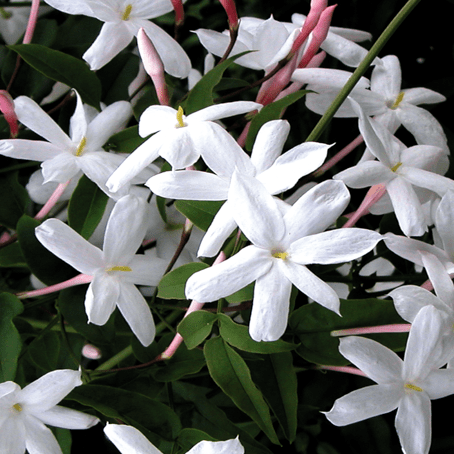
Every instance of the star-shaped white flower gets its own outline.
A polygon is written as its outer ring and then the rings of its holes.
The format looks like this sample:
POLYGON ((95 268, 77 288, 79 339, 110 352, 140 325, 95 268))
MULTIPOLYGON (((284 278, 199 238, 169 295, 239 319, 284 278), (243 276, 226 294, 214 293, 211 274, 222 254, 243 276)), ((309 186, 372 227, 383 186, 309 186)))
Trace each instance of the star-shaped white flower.
POLYGON ((187 76, 191 68, 190 60, 180 45, 163 30, 158 26, 148 20, 172 11, 173 7, 170 0, 98 0, 94 1, 86 0, 46 0, 47 3, 56 9, 71 14, 78 14, 96 18, 101 21, 105 22, 98 37, 92 45, 85 53, 82 58, 89 63, 91 70, 100 69, 126 47, 138 33, 140 28, 144 28, 148 36, 152 41, 164 64, 165 71, 173 76, 183 78, 187 76))
POLYGON ((40 454, 45 453, 62 454, 61 448, 52 432, 45 425, 69 429, 88 429, 99 422, 98 418, 78 411, 56 405, 77 386, 81 385, 80 371, 70 370, 56 370, 46 374, 22 389, 16 383, 9 381, 0 384, 0 452, 6 454, 24 454, 26 449, 29 454, 40 454))
POLYGON ((445 357, 442 353, 442 346, 440 342, 443 323, 441 313, 431 305, 422 309, 415 318, 411 328, 403 362, 397 354, 377 342, 370 339, 358 337, 347 337, 340 340, 339 352, 378 384, 354 391, 336 400, 332 409, 325 414, 334 425, 341 426, 350 424, 397 409, 395 424, 403 452, 410 454, 428 454, 431 441, 431 407, 430 400, 444 397, 454 393, 454 369, 440 369, 445 363, 445 357))
POLYGON ((222 263, 192 275, 186 283, 186 297, 201 302, 211 302, 230 295, 256 280, 249 330, 251 337, 257 341, 273 341, 279 339, 286 330, 292 284, 316 302, 338 313, 340 303, 336 292, 306 267, 311 264, 331 264, 351 261, 372 250, 381 238, 381 234, 363 229, 340 229, 324 232, 340 215, 346 207, 350 198, 347 188, 342 182, 330 180, 316 186, 305 194, 282 215, 282 208, 257 179, 234 172, 228 198, 235 208, 232 213, 239 227, 252 244, 222 263))
MULTIPOLYGON (((110 440, 119 450, 123 454, 162 454, 162 452, 153 445, 140 431, 133 427, 127 425, 107 424, 103 431, 110 440)), ((238 438, 222 441, 214 442, 205 440, 198 443, 185 454, 244 454, 244 449, 238 438)))
POLYGON ((157 286, 165 268, 164 260, 137 254, 137 250, 141 244, 147 230, 149 213, 147 201, 129 194, 117 202, 107 223, 104 239, 103 250, 98 249, 65 224, 57 219, 49 219, 36 228, 36 235, 39 241, 56 256, 65 261, 82 273, 93 277, 85 297, 85 307, 89 322, 103 326, 117 306, 141 344, 147 346, 153 341, 155 334, 155 327, 149 306, 135 285, 157 286))
POLYGON ((128 182, 143 169, 160 156, 167 160, 174 170, 187 167, 195 163, 206 152, 211 152, 213 148, 221 149, 223 142, 229 140, 230 136, 215 120, 249 112, 261 108, 261 104, 245 101, 239 101, 209 106, 185 117, 182 107, 176 110, 168 106, 154 105, 146 109, 139 120, 139 133, 141 137, 146 137, 151 134, 155 134, 136 149, 114 173, 108 180, 107 185, 114 193, 128 182))

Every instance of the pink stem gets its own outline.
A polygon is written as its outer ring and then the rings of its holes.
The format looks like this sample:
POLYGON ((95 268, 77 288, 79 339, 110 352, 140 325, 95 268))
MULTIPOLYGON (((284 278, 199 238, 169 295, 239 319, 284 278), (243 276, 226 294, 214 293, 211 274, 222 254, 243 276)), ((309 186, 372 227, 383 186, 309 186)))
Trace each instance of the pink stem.
POLYGON ((365 373, 358 369, 353 367, 347 366, 328 366, 320 365, 322 366, 317 366, 316 369, 323 370, 328 370, 347 373, 367 377, 365 373))
POLYGON ((400 333, 409 332, 412 324, 390 324, 388 325, 384 325, 365 327, 337 330, 331 331, 330 335, 333 337, 337 337, 351 335, 371 334, 380 333, 400 333))
MULTIPOLYGON (((170 359, 175 353, 183 341, 183 337, 178 333, 177 333, 172 341, 165 351, 160 355, 158 356, 157 360, 163 360, 170 359)), ((202 308, 205 303, 201 303, 193 300, 190 305, 184 317, 185 318, 191 313, 198 310, 202 309, 202 308)), ((212 267, 222 262, 227 258, 224 252, 221 252, 213 263, 212 267)))
POLYGON ((28 22, 23 41, 23 44, 27 44, 31 43, 38 17, 39 8, 40 4, 40 0, 32 0, 32 2, 29 19, 28 22))
POLYGON ((342 227, 343 228, 353 227, 356 223, 361 217, 369 212, 369 208, 381 198, 386 192, 386 186, 382 184, 378 184, 371 187, 365 197, 363 201, 358 209, 342 227))
POLYGON ((65 183, 60 183, 55 190, 49 199, 44 205, 38 213, 36 214, 35 219, 39 220, 45 217, 55 205, 58 201, 62 195, 69 184, 71 180, 69 180, 65 183))
POLYGON ((50 286, 32 291, 24 292, 17 293, 16 296, 20 299, 30 298, 44 295, 52 293, 74 286, 89 283, 93 280, 93 276, 84 274, 80 274, 66 281, 50 286))

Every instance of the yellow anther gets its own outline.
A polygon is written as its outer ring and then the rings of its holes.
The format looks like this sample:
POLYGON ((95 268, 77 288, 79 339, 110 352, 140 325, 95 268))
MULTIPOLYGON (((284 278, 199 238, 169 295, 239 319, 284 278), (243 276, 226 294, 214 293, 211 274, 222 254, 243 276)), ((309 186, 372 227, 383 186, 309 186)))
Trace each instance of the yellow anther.
POLYGON ((84 136, 80 142, 76 150, 76 156, 80 157, 83 154, 87 141, 86 137, 84 136))
POLYGON ((276 252, 271 255, 275 258, 276 258, 284 260, 286 260, 286 259, 289 254, 286 252, 276 252))
POLYGON ((16 411, 21 412, 22 410, 22 406, 18 403, 17 403, 13 405, 13 407, 16 411))
POLYGON ((402 165, 402 162, 398 162, 398 163, 394 165, 391 169, 391 171, 396 172, 398 168, 402 165))
POLYGON ((391 109, 396 109, 402 101, 405 93, 404 92, 400 92, 393 104, 392 103, 391 109))
POLYGON ((186 125, 183 121, 183 117, 184 113, 183 109, 180 105, 179 107, 176 115, 178 124, 177 122, 176 128, 177 127, 185 127, 186 125))
POLYGON ((404 388, 409 389, 415 391, 422 392, 423 390, 423 389, 411 383, 406 383, 404 386, 404 388))
POLYGON ((127 21, 128 20, 132 10, 132 4, 128 4, 125 9, 123 13, 121 18, 123 21, 127 21))
POLYGON ((106 272, 114 271, 118 271, 129 272, 133 270, 128 266, 114 266, 105 270, 107 271, 106 272))
POLYGON ((7 12, 4 8, 0 7, 0 16, 4 19, 10 19, 12 17, 12 13, 8 11, 7 12))

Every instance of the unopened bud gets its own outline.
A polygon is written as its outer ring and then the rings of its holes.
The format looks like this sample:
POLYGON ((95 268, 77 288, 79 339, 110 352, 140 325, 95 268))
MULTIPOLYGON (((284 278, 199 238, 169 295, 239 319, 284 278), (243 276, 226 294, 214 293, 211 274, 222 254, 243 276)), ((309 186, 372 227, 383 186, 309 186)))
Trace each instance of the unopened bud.
POLYGON ((5 90, 0 90, 0 110, 3 114, 9 126, 10 130, 10 134, 11 138, 17 137, 18 131, 18 119, 14 109, 14 102, 10 94, 5 90))

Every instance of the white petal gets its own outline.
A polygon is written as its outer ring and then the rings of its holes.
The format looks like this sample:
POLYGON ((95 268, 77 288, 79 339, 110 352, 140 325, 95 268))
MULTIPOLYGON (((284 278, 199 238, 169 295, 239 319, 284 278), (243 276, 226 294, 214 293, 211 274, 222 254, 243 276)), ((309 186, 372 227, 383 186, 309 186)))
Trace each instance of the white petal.
POLYGON ((1 141, 2 149, 0 149, 0 154, 6 156, 17 159, 23 159, 37 161, 44 161, 52 159, 60 154, 64 153, 59 145, 55 145, 47 142, 22 139, 10 139, 1 141))
POLYGON ((154 105, 147 108, 142 114, 139 121, 139 135, 142 137, 146 137, 149 135, 164 129, 175 129, 178 123, 177 116, 177 110, 167 106, 154 105))
POLYGON ((2 424, 0 427, 1 436, 0 437, 0 453, 17 454, 24 454, 25 450, 25 428, 23 422, 23 418, 14 418, 8 417, 2 424))
POLYGON ((24 423, 26 430, 26 435, 25 442, 26 448, 29 454, 41 454, 45 452, 47 454, 62 454, 61 448, 52 432, 40 421, 32 416, 26 416, 24 419, 24 423))
POLYGON ((448 190, 442 198, 436 211, 435 218, 435 224, 439 235, 442 241, 444 250, 448 256, 454 259, 454 231, 453 227, 454 223, 454 191, 448 190))
POLYGON ((224 441, 220 441, 214 442, 205 440, 198 443, 185 454, 244 454, 244 449, 237 436, 237 438, 224 441))
POLYGON ((86 134, 87 130, 87 120, 83 103, 79 93, 75 91, 77 100, 76 107, 75 111, 70 120, 70 136, 72 141, 76 143, 80 142, 86 134))
POLYGON ((395 177, 395 173, 390 170, 387 166, 378 161, 365 161, 343 171, 342 171, 332 177, 337 180, 342 180, 348 187, 355 188, 363 188, 372 186, 377 184, 386 183, 395 177))
POLYGON ((51 159, 44 161, 41 165, 44 182, 46 183, 50 181, 61 183, 65 183, 76 175, 80 171, 80 167, 78 165, 77 157, 67 152, 63 152, 51 159))
POLYGON ((144 347, 149 345, 153 342, 156 332, 155 326, 150 308, 142 295, 135 285, 123 282, 120 287, 120 295, 117 304, 118 308, 133 332, 144 347))
POLYGON ((74 430, 88 429, 98 423, 100 421, 97 417, 83 413, 83 412, 63 407, 57 405, 42 413, 36 413, 34 416, 44 423, 51 426, 74 430))
POLYGON ((371 90, 381 94, 384 98, 389 100, 394 98, 399 94, 401 85, 401 72, 400 63, 397 57, 393 55, 388 55, 379 60, 372 73, 371 80, 371 90))
POLYGON ((278 263, 281 259, 275 259, 273 265, 267 273, 257 279, 254 290, 254 297, 249 327, 249 331, 251 338, 258 342, 263 341, 274 341, 279 339, 284 333, 287 326, 292 284, 283 274, 278 263))
MULTIPOLYGON (((133 270, 130 272, 123 272, 122 277, 122 281, 140 285, 157 286, 168 264, 167 260, 162 259, 155 257, 149 257, 146 255, 140 255, 138 254, 133 257, 128 266, 133 270)), ((175 252, 175 248, 174 248, 171 255, 175 252)))
POLYGON ((191 114, 187 118, 188 124, 201 121, 212 121, 250 112, 252 111, 261 109, 262 105, 258 103, 249 101, 236 101, 232 102, 224 103, 209 106, 191 114))
POLYGON ((450 305, 454 303, 454 285, 445 267, 435 255, 423 251, 421 252, 423 265, 434 288, 437 297, 446 303, 446 305, 450 305))
POLYGON ((90 243, 61 221, 56 219, 49 219, 35 229, 37 239, 49 250, 55 255, 72 266, 80 272, 84 274, 93 275, 104 263, 101 251, 90 243))
POLYGON ((162 452, 155 447, 140 431, 131 426, 125 425, 107 424, 104 430, 104 432, 110 440, 122 454, 162 454, 162 452))
POLYGON ((406 166, 402 166, 399 170, 399 175, 412 184, 416 186, 428 189, 436 193, 442 197, 448 190, 454 190, 454 181, 441 175, 421 169, 414 168, 406 166))
POLYGON ((418 146, 414 146, 403 150, 401 154, 400 160, 404 165, 417 168, 423 169, 429 171, 435 172, 436 166, 440 159, 444 156, 444 152, 441 148, 433 146, 427 145, 420 145, 418 146))
MULTIPOLYGON (((296 69, 292 75, 292 81, 296 81, 305 84, 314 84, 341 90, 353 73, 341 70, 318 68, 305 68, 303 69, 296 69)), ((362 77, 356 86, 356 88, 369 88, 369 81, 362 77)))
POLYGON ((72 15, 80 15, 93 16, 93 11, 91 7, 95 2, 90 2, 90 3, 85 0, 46 0, 46 3, 58 10, 72 15))
POLYGON ((108 275, 107 273, 98 273, 90 284, 86 294, 85 303, 85 308, 89 323, 93 323, 99 326, 101 326, 105 324, 115 309, 120 293, 120 284, 117 279, 108 275))
POLYGON ((325 414, 329 421, 338 426, 343 426, 367 419, 375 416, 387 413, 397 408, 398 404, 403 392, 402 385, 394 385, 373 385, 352 392, 336 400, 332 409, 325 414))
POLYGON ((404 98, 405 102, 415 105, 424 104, 429 104, 442 102, 446 101, 446 97, 432 90, 425 88, 420 87, 416 88, 407 89, 403 90, 404 94, 404 98))
POLYGON ((445 397, 454 394, 454 369, 442 369, 431 371, 430 375, 426 379, 423 383, 423 389, 428 395, 431 400, 445 397))
POLYGON ((325 51, 339 60, 344 64, 351 67, 357 67, 367 54, 367 50, 361 46, 337 34, 329 32, 326 38, 323 42, 320 47, 325 51))

